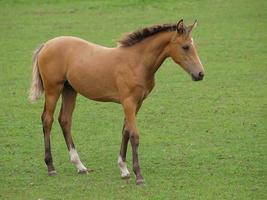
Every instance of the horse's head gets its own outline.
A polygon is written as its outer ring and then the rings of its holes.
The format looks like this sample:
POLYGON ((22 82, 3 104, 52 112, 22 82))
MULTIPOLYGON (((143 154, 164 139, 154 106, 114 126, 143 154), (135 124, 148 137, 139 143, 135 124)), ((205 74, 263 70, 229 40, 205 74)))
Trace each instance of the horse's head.
POLYGON ((192 29, 196 26, 196 21, 193 25, 187 26, 184 25, 183 20, 180 20, 177 24, 177 30, 170 43, 170 50, 169 48, 170 57, 177 63, 186 71, 191 75, 193 80, 196 81, 202 80, 204 76, 204 69, 197 53, 191 34, 192 29))

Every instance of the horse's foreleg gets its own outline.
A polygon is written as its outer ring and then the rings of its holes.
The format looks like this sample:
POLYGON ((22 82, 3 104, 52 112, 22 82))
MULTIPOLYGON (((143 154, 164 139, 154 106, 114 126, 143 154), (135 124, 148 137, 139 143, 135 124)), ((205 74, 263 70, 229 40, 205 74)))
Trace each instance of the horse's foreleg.
POLYGON ((59 91, 55 93, 46 93, 45 96, 45 101, 44 110, 42 116, 43 131, 44 135, 45 154, 45 158, 44 160, 47 166, 48 170, 48 175, 55 175, 56 173, 53 163, 52 154, 51 155, 50 136, 51 130, 53 122, 53 116, 56 105, 59 95, 60 92, 59 91))
POLYGON ((118 163, 121 173, 121 177, 124 179, 130 178, 130 174, 128 168, 127 169, 126 157, 127 149, 129 138, 129 132, 126 130, 125 129, 126 120, 124 120, 124 123, 122 131, 122 140, 120 152, 118 159, 118 163))
POLYGON ((80 160, 79 156, 75 148, 72 137, 71 133, 72 115, 73 111, 75 107, 75 103, 77 94, 76 91, 74 91, 72 87, 68 85, 65 85, 63 90, 62 93, 62 103, 60 112, 58 120, 62 129, 66 144, 69 151, 70 158, 71 162, 75 165, 78 171, 78 173, 87 173, 88 171, 87 169, 80 160))
POLYGON ((125 115, 126 122, 125 129, 129 134, 129 136, 132 148, 133 168, 133 170, 136 176, 136 184, 141 184, 144 182, 141 172, 139 164, 138 156, 139 136, 138 131, 136 125, 136 113, 138 109, 139 106, 138 105, 133 99, 128 99, 123 102, 124 111, 125 115))

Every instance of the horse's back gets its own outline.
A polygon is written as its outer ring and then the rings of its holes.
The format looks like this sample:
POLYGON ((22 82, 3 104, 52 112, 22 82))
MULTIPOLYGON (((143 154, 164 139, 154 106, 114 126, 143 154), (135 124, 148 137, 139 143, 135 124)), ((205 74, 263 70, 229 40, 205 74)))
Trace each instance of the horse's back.
POLYGON ((59 36, 61 37, 57 37, 50 40, 45 43, 39 58, 39 60, 53 61, 54 59, 58 59, 61 61, 65 61, 74 53, 79 51, 81 55, 83 49, 87 49, 94 48, 95 44, 87 42, 87 41, 76 37, 68 36, 59 36))

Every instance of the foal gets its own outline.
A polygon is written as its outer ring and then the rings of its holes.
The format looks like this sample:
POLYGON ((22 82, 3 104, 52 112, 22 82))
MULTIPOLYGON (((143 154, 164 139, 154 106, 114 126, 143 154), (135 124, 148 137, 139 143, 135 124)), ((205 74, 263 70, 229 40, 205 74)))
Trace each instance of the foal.
POLYGON ((58 98, 62 95, 62 104, 58 120, 62 129, 63 133, 70 156, 70 160, 74 163, 79 173, 87 173, 88 171, 81 161, 73 143, 71 132, 72 115, 75 105, 77 93, 93 100, 107 102, 107 101, 121 104, 123 108, 125 116, 122 134, 122 141, 118 161, 119 166, 122 178, 129 178, 130 174, 127 168, 126 159, 126 152, 129 139, 133 150, 132 151, 133 170, 136 176, 136 183, 139 184, 143 183, 143 178, 141 174, 138 158, 139 135, 136 125, 136 115, 141 106, 143 101, 154 87, 154 77, 156 72, 166 58, 170 57, 186 71, 191 75, 194 81, 202 80, 204 75, 204 70, 196 51, 191 33, 196 24, 186 26, 181 19, 177 24, 152 26, 126 35, 115 48, 109 48, 97 45, 75 37, 58 37, 48 41, 41 46, 34 54, 33 59, 33 72, 30 99, 36 101, 44 90, 45 96, 45 101, 42 119, 44 137, 45 155, 45 162, 47 166, 49 175, 54 175, 56 173, 53 163, 50 144, 50 136, 53 120, 53 116, 58 98))

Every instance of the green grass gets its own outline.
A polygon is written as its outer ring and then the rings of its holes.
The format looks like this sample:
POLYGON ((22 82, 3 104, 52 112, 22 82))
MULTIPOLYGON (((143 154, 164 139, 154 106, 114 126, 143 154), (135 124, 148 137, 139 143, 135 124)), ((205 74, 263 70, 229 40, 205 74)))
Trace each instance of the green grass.
MULTIPOLYGON (((44 1, 1 0, 0 5, 0 171, 0 199, 151 199, 260 199, 267 199, 267 76, 267 4, 265 0, 251 1, 247 0, 159 1, 119 1, 56 1, 44 1), (140 152, 140 160, 142 172, 147 184, 141 187, 136 186, 133 176, 129 182, 120 179, 116 161, 121 140, 121 129, 123 117, 121 107, 115 104, 93 102, 79 96, 73 120, 73 130, 74 140, 82 161, 95 171, 87 176, 77 175, 74 167, 69 161, 68 153, 58 123, 54 123, 52 135, 52 147, 54 162, 59 175, 48 178, 43 158, 43 137, 40 119, 43 103, 43 99, 36 104, 31 104, 27 98, 31 75, 31 53, 39 44, 59 35, 74 35, 107 46, 113 46, 122 33, 132 31, 138 28, 159 23, 175 22, 183 17, 188 23, 198 18, 199 24, 194 33, 194 38, 198 46, 198 51, 206 71, 205 81, 196 83, 170 60, 166 61, 157 74, 157 83, 153 92, 145 102, 138 116, 138 125, 141 137, 140 152)), ((128 151, 128 160, 131 164, 131 151, 128 151)))

